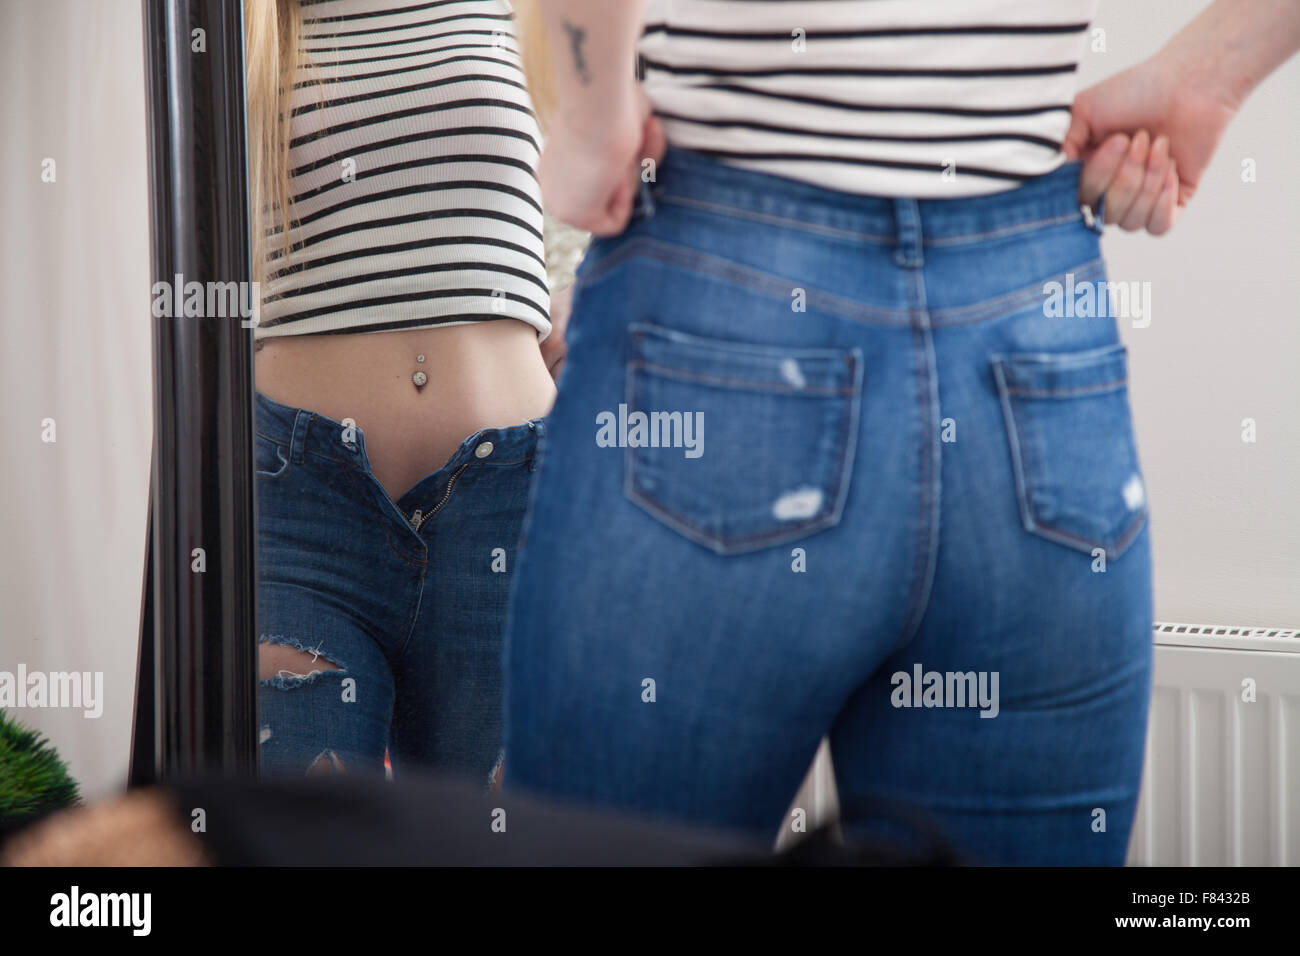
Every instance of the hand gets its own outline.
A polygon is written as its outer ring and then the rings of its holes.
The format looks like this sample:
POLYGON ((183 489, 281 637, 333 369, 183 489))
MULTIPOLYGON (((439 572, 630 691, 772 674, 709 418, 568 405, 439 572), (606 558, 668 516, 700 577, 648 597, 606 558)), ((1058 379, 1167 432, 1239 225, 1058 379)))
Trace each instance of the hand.
POLYGON ((1153 235, 1162 235, 1172 227, 1181 210, 1178 201, 1180 184, 1176 164, 1169 156, 1168 137, 1162 134, 1151 144, 1150 135, 1144 128, 1131 138, 1122 132, 1111 135, 1086 161, 1080 178, 1079 199, 1095 209, 1102 194, 1106 196, 1105 223, 1115 223, 1127 231, 1145 229, 1153 235))
POLYGON ((638 85, 630 84, 621 94, 611 95, 611 109, 606 117, 562 115, 555 117, 542 154, 539 173, 544 202, 551 214, 562 221, 602 237, 620 234, 630 219, 633 202, 640 185, 641 164, 644 159, 662 160, 666 144, 660 123, 650 112, 649 103, 638 85))
POLYGON ((1071 125, 1063 148, 1067 156, 1085 161, 1079 199, 1093 205, 1104 191, 1107 196, 1107 221, 1128 230, 1145 228, 1157 235, 1170 229, 1177 214, 1193 196, 1229 121, 1235 114, 1238 104, 1231 95, 1199 77, 1198 73, 1173 56, 1159 55, 1081 92, 1074 102, 1071 125), (1168 170, 1161 172, 1163 156, 1168 156, 1168 170), (1170 187, 1170 169, 1178 182, 1170 187), (1176 202, 1169 204, 1171 189, 1176 202))

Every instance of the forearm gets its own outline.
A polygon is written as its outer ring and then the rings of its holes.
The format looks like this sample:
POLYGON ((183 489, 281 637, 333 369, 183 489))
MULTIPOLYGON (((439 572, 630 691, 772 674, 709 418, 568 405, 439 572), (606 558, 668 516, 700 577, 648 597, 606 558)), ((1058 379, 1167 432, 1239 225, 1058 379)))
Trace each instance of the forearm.
POLYGON ((1234 108, 1238 107, 1259 83, 1300 48, 1300 0, 1216 0, 1169 41, 1159 55, 1173 63, 1184 80, 1210 90, 1234 108))
POLYGON ((554 70, 558 112, 567 115, 576 127, 588 122, 599 126, 611 103, 621 102, 619 93, 634 87, 636 43, 641 27, 645 0, 540 0, 540 11, 549 43, 554 70))

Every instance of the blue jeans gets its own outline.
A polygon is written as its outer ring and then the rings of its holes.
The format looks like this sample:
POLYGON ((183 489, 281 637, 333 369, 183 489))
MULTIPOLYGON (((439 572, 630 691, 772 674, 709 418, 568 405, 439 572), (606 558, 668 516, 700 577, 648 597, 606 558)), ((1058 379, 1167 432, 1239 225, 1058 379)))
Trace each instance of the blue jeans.
POLYGON ((1079 214, 1077 162, 997 196, 923 201, 843 195, 671 149, 624 235, 595 242, 580 270, 568 335, 568 357, 538 470, 506 632, 506 786, 774 836, 822 737, 827 735, 849 832, 907 838, 869 808, 904 803, 938 824, 967 857, 997 864, 1118 864, 1123 861, 1141 775, 1153 650, 1148 514, 1128 401, 1126 357, 1114 318, 1081 291, 1105 280, 1098 231, 1079 214))
POLYGON ((259 639, 307 651, 322 667, 259 682, 260 761, 263 775, 296 775, 328 769, 383 774, 386 748, 394 770, 414 766, 467 774, 486 783, 500 757, 502 713, 501 632, 541 421, 471 434, 442 468, 424 478, 394 503, 370 469, 362 430, 256 393, 256 482, 258 499, 259 639))

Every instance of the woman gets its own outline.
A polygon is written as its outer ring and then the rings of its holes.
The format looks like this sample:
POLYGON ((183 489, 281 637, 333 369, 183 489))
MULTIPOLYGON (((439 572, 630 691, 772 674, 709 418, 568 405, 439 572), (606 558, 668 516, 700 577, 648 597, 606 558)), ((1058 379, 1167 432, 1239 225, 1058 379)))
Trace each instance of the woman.
POLYGON ((1127 357, 1106 301, 1099 237, 1103 221, 1163 233, 1191 192, 1237 102, 1300 43, 1300 18, 1293 3, 1216 3, 1147 67, 1113 80, 1072 115, 1073 81, 1095 2, 805 2, 670 0, 624 4, 544 0, 560 102, 541 168, 549 209, 600 235, 578 273, 565 379, 552 415, 506 633, 508 785, 772 836, 823 736, 829 735, 841 804, 853 832, 907 838, 869 810, 901 804, 928 812, 971 859, 994 863, 1121 864, 1140 784, 1150 678, 1152 608, 1148 512, 1127 397, 1127 357), (646 84, 632 79, 637 34, 646 84), (1068 314, 1052 301, 1072 288, 1068 314), (1106 194, 1105 211, 1079 207, 1106 194))
POLYGON ((500 628, 535 449, 555 389, 547 365, 559 367, 562 336, 551 333, 541 207, 536 177, 539 136, 505 0, 433 3, 404 0, 245 0, 249 138, 257 271, 264 296, 256 338, 261 768, 265 773, 383 772, 386 750, 394 767, 418 765, 468 773, 486 781, 500 759, 500 628))

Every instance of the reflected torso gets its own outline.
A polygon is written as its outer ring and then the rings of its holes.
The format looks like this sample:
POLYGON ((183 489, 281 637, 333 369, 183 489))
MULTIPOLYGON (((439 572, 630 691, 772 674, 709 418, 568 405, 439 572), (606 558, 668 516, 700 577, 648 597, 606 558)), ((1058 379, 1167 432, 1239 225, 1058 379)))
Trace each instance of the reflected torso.
POLYGON ((263 339, 255 357, 256 388, 270 398, 285 405, 308 409, 340 422, 350 417, 364 434, 366 450, 373 473, 394 501, 449 459, 466 437, 483 428, 516 425, 548 414, 556 391, 539 350, 536 330, 521 321, 505 319, 468 325, 374 333, 285 336, 263 339), (426 373, 428 382, 418 392, 411 378, 418 369, 426 373))

